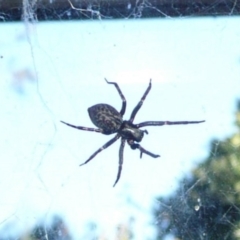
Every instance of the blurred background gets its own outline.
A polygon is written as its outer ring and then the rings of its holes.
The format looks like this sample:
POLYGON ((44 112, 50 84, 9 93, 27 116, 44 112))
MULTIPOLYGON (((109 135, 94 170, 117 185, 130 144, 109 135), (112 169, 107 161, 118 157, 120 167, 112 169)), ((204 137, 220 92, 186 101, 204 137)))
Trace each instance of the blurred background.
POLYGON ((66 0, 12 1, 0 0, 0 98, 1 102, 0 169, 0 239, 59 239, 119 240, 240 239, 240 46, 240 1, 204 1, 143 1, 94 1, 66 0), (60 120, 79 126, 94 127, 87 112, 89 107, 99 103, 107 103, 120 111, 122 102, 114 86, 106 83, 104 78, 118 83, 127 101, 127 109, 123 119, 128 120, 132 111, 144 94, 152 78, 152 88, 137 115, 134 123, 149 121, 207 121, 201 124, 147 127, 149 134, 144 136, 141 145, 146 149, 162 157, 156 159, 144 154, 141 160, 139 151, 125 145, 122 175, 116 186, 112 187, 117 175, 120 140, 100 153, 89 164, 78 167, 114 136, 78 130, 62 124, 60 120))

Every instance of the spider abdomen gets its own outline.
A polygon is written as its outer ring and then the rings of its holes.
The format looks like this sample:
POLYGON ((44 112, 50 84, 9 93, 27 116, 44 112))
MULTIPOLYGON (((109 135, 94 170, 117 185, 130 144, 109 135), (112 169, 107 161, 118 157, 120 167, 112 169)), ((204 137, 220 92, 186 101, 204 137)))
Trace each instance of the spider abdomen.
POLYGON ((117 132, 121 126, 123 121, 122 118, 122 117, 118 111, 114 108, 111 106, 107 104, 97 104, 89 108, 88 109, 89 115, 91 120, 94 124, 94 125, 103 130, 103 134, 111 134, 117 132))

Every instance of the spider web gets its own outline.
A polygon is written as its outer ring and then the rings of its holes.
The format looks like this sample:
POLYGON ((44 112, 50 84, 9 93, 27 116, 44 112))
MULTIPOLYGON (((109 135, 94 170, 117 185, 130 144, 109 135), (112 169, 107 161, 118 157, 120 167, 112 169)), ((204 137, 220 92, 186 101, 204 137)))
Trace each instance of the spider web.
POLYGON ((239 97, 239 14, 240 2, 236 0, 230 1, 93 1, 30 1, 0 1, 1 41, 0 55, 1 85, 1 139, 0 223, 0 239, 14 239, 30 237, 34 239, 218 239, 239 239, 239 180, 238 176, 240 143, 239 136, 239 105, 235 105, 239 97), (153 159, 145 155, 140 160, 138 151, 125 147, 122 176, 116 187, 112 188, 117 172, 120 141, 103 151, 85 166, 79 167, 92 153, 113 137, 69 128, 60 123, 61 120, 80 126, 92 127, 86 108, 98 103, 107 103, 120 110, 121 100, 115 88, 104 81, 105 76, 110 81, 117 82, 127 100, 127 110, 123 119, 128 119, 152 78, 152 88, 136 118, 135 123, 153 120, 206 120, 205 124, 181 126, 149 127, 141 145, 162 158, 153 159))

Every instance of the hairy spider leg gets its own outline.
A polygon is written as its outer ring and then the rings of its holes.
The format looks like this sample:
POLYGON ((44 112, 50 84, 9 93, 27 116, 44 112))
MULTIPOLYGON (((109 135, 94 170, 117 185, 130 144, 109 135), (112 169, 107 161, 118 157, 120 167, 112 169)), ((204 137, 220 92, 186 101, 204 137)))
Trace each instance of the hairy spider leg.
POLYGON ((114 188, 115 186, 119 180, 121 175, 122 168, 123 162, 123 153, 125 145, 125 141, 126 141, 123 137, 121 140, 121 143, 119 151, 119 163, 117 177, 115 182, 113 186, 114 188))
POLYGON ((151 78, 150 80, 149 85, 143 96, 140 101, 134 109, 131 114, 131 116, 129 121, 132 123, 137 113, 141 107, 143 103, 151 88, 151 78))
POLYGON ((81 126, 77 126, 67 123, 63 121, 59 121, 67 125, 68 126, 75 128, 80 130, 91 131, 102 133, 103 132, 102 129, 98 129, 85 127, 81 126))
POLYGON ((137 124, 136 123, 137 128, 148 126, 155 126, 172 125, 177 125, 192 124, 196 124, 201 123, 206 121, 204 120, 200 120, 202 121, 148 121, 137 124))
POLYGON ((111 145, 116 141, 117 141, 120 136, 118 133, 116 136, 106 143, 100 148, 95 152, 83 163, 78 166, 81 166, 86 164, 91 160, 99 153, 103 150, 110 146, 111 145))
POLYGON ((114 85, 116 88, 122 100, 122 107, 120 111, 120 115, 123 116, 125 112, 126 108, 126 100, 117 83, 115 82, 109 82, 105 77, 106 82, 109 84, 114 84, 114 85))
POLYGON ((139 144, 134 143, 134 141, 130 139, 127 141, 131 148, 131 149, 136 150, 134 149, 139 149, 140 151, 140 158, 142 158, 142 154, 144 153, 154 158, 156 158, 160 157, 160 155, 154 154, 146 150, 139 144))

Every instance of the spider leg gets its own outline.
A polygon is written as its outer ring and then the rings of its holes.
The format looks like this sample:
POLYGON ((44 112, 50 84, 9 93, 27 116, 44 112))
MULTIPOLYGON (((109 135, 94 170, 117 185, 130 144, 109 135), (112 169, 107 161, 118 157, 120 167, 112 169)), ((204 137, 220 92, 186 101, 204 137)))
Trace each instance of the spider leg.
POLYGON ((75 128, 80 130, 91 131, 102 133, 102 129, 98 129, 85 127, 81 126, 77 126, 67 123, 63 121, 59 121, 67 125, 68 126, 75 128))
POLYGON ((175 125, 192 124, 196 124, 201 123, 206 121, 204 120, 200 120, 202 121, 148 121, 137 124, 136 123, 137 128, 148 126, 156 126, 171 125, 175 125))
POLYGON ((134 149, 139 149, 140 151, 140 158, 142 158, 142 154, 144 153, 154 158, 160 157, 160 155, 154 154, 146 150, 139 144, 134 143, 134 142, 133 140, 129 140, 127 141, 131 148, 131 149, 136 150, 134 149))
POLYGON ((150 80, 149 85, 143 96, 140 101, 134 109, 131 114, 131 116, 129 121, 132 123, 137 113, 141 107, 143 103, 151 88, 151 78, 150 80))
POLYGON ((81 166, 86 164, 91 160, 99 153, 103 150, 110 146, 111 145, 116 141, 117 141, 120 136, 120 135, 117 134, 116 136, 106 143, 100 148, 95 152, 83 163, 78 166, 81 166))
POLYGON ((115 186, 119 180, 121 175, 122 168, 123 162, 123 153, 125 145, 125 142, 126 140, 122 138, 120 147, 119 152, 119 163, 117 177, 113 186, 114 188, 115 186))
POLYGON ((113 82, 109 82, 105 77, 106 82, 109 84, 114 84, 114 85, 116 88, 122 100, 122 107, 120 111, 121 116, 123 116, 125 112, 126 108, 126 100, 117 83, 113 82))

